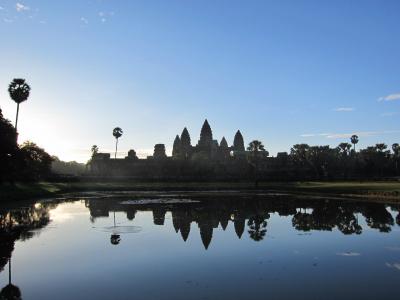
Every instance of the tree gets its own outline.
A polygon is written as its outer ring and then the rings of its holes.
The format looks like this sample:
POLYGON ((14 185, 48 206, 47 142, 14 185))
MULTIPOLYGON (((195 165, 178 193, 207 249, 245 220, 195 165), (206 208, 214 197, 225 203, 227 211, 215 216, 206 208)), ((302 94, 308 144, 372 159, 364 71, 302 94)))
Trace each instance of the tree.
POLYGON ((394 143, 393 145, 392 143, 393 158, 395 162, 395 165, 396 175, 398 171, 398 163, 400 155, 400 145, 398 143, 394 143))
POLYGON ((15 130, 17 133, 17 129, 19 110, 19 104, 27 100, 29 96, 31 88, 30 87, 25 81, 25 79, 13 79, 9 86, 8 91, 12 100, 17 103, 17 109, 15 126, 15 130))
POLYGON ((0 182, 7 179, 12 181, 14 177, 17 164, 15 163, 16 155, 19 149, 17 144, 16 131, 14 127, 9 120, 3 118, 2 112, 0 108, 0 171, 0 182))
POLYGON ((253 141, 249 143, 249 145, 246 149, 250 152, 249 155, 249 162, 254 166, 255 172, 255 186, 258 187, 258 173, 259 163, 260 159, 267 157, 269 154, 269 152, 265 150, 264 146, 261 141, 257 140, 253 140, 253 141))
POLYGON ((339 154, 339 159, 340 167, 342 170, 344 177, 347 177, 349 168, 349 164, 351 161, 350 155, 351 151, 350 151, 352 146, 348 143, 340 143, 336 149, 340 155, 339 154))
POLYGON ((351 148, 351 144, 347 143, 341 143, 338 145, 338 149, 340 153, 344 156, 347 156, 349 153, 351 148))
POLYGON ((93 157, 98 153, 99 149, 97 145, 93 145, 91 148, 92 157, 93 157))
POLYGON ((356 145, 359 141, 359 139, 357 135, 352 135, 350 139, 350 140, 353 145, 354 152, 356 152, 356 145))
POLYGON ((24 168, 20 172, 24 180, 37 180, 42 178, 50 174, 51 170, 51 166, 53 159, 45 150, 39 147, 33 142, 28 141, 23 143, 20 149, 20 154, 22 158, 24 164, 24 168))
POLYGON ((116 158, 118 146, 118 139, 122 136, 123 132, 121 128, 119 127, 117 127, 113 129, 113 135, 116 139, 116 143, 115 158, 116 158))

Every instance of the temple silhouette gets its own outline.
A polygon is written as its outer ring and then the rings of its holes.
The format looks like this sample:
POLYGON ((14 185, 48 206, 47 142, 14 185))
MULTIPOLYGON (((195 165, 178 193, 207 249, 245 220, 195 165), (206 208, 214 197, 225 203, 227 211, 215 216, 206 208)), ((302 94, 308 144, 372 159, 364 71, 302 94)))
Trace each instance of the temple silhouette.
MULTIPOLYGON (((224 136, 222 138, 219 144, 217 139, 213 139, 213 134, 211 128, 206 118, 201 128, 200 137, 196 146, 192 146, 190 135, 186 127, 182 130, 181 136, 176 135, 173 145, 172 158, 189 159, 198 156, 205 159, 214 160, 224 160, 233 157, 244 156, 246 152, 245 153, 244 139, 239 129, 234 136, 234 143, 230 148, 224 136)), ((158 153, 155 151, 153 156, 158 157, 158 153)))
MULTIPOLYGON (((165 144, 155 144, 153 155, 143 159, 138 158, 135 150, 131 149, 125 158, 112 158, 110 153, 95 153, 92 158, 89 164, 89 168, 92 175, 99 176, 128 176, 140 178, 187 178, 191 179, 212 178, 219 178, 223 179, 232 178, 246 178, 250 177, 253 171, 247 160, 250 151, 246 151, 244 139, 242 133, 238 129, 234 136, 233 143, 230 147, 225 137, 221 138, 220 142, 214 138, 211 127, 207 119, 203 123, 200 133, 200 137, 196 145, 192 145, 191 136, 186 126, 180 135, 178 133, 173 142, 172 156, 167 156, 165 144)), ((277 159, 264 157, 260 162, 260 170, 268 170, 265 168, 267 160, 269 167, 276 165, 277 159)), ((278 157, 283 155, 279 152, 278 157)))

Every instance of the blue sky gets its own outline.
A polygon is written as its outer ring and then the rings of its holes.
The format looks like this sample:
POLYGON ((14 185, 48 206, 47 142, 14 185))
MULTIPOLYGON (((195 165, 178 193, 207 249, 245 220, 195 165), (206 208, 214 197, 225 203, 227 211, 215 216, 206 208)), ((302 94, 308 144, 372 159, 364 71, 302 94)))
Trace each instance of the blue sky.
POLYGON ((131 147, 142 155, 151 154, 154 144, 164 142, 170 152, 174 137, 187 125, 194 144, 198 141, 200 128, 205 118, 209 119, 215 138, 220 140, 224 135, 230 145, 237 129, 241 129, 247 144, 253 139, 261 139, 272 155, 282 151, 289 151, 292 144, 303 143, 337 146, 355 132, 360 136, 360 147, 381 142, 389 144, 400 141, 400 1, 123 1, 112 0, 94 1, 26 1, 0 0, 0 107, 7 118, 14 122, 16 106, 8 97, 7 85, 15 77, 26 78, 32 87, 31 98, 20 106, 20 141, 30 139, 64 160, 87 161, 91 145, 97 144, 101 151, 114 151, 112 129, 118 125, 124 130, 119 156, 123 157, 131 147))

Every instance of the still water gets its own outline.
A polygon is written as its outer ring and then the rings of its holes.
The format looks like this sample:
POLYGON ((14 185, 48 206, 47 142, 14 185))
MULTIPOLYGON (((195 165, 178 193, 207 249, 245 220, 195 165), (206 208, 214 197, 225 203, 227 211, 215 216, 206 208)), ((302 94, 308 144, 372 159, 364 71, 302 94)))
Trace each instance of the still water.
POLYGON ((90 193, 11 207, 1 207, 0 213, 0 282, 3 296, 9 294, 19 295, 23 299, 264 299, 379 299, 396 297, 400 280, 400 205, 309 197, 297 197, 281 194, 229 192, 120 193, 90 193))

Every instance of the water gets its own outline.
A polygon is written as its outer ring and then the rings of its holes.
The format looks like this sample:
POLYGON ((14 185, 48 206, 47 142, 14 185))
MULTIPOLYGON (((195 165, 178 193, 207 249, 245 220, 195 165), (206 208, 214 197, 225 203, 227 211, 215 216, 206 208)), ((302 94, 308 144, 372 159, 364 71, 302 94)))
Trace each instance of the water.
POLYGON ((322 197, 306 198, 264 193, 252 194, 237 192, 176 192, 172 193, 125 193, 103 194, 96 193, 39 202, 13 208, 3 207, 0 211, 0 282, 3 292, 20 293, 23 299, 284 299, 375 299, 394 298, 400 278, 400 205, 326 199, 322 197), (9 286, 9 274, 13 286, 9 286), (11 275, 9 261, 11 255, 11 275))

